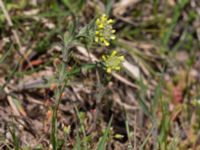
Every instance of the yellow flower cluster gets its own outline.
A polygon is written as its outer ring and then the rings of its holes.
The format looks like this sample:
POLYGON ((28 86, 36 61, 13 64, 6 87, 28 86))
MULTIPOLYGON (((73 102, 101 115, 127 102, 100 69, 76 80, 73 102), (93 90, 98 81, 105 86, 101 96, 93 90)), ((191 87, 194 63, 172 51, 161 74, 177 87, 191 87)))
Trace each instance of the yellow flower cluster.
POLYGON ((108 41, 113 40, 117 37, 114 35, 115 31, 112 27, 112 25, 114 21, 112 19, 108 19, 108 17, 104 14, 99 18, 97 19, 95 23, 96 23, 95 41, 96 42, 102 45, 109 46, 110 44, 111 43, 108 41))
MULTIPOLYGON (((95 42, 101 44, 99 45, 108 46, 110 45, 110 40, 112 40, 116 39, 115 32, 115 31, 112 27, 114 21, 113 20, 108 18, 104 13, 103 15, 98 18, 95 23, 96 24, 95 35, 95 42)), ((116 70, 120 70, 123 59, 124 61, 124 56, 120 56, 115 49, 110 55, 103 55, 102 57, 102 61, 104 66, 107 73, 111 73, 111 72, 116 70)))
POLYGON ((106 55, 106 56, 104 55, 102 56, 103 62, 106 68, 106 72, 109 73, 110 73, 115 70, 120 70, 123 59, 124 61, 124 56, 120 56, 118 55, 116 50, 112 51, 111 55, 106 55))

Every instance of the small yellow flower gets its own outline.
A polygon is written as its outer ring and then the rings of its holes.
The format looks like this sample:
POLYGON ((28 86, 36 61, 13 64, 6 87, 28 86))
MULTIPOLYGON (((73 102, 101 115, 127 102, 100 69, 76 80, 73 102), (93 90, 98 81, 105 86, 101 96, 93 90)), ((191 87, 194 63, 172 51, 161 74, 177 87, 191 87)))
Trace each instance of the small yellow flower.
POLYGON ((115 50, 110 54, 112 55, 103 55, 102 58, 103 62, 105 66, 107 74, 108 73, 110 73, 115 70, 120 70, 123 59, 124 61, 124 56, 120 56, 118 55, 116 50, 115 50))
POLYGON ((114 35, 115 31, 112 27, 112 24, 115 22, 111 19, 107 19, 109 18, 104 14, 99 18, 97 19, 95 23, 96 23, 95 41, 96 42, 102 45, 109 46, 110 44, 111 43, 108 41, 113 40, 117 37, 114 35))

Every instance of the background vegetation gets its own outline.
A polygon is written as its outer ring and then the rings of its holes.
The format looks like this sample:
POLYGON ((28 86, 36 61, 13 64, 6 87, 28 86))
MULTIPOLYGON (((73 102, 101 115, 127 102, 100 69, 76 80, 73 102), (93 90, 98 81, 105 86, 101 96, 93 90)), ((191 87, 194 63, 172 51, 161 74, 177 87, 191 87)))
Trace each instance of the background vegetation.
POLYGON ((199 73, 200 65, 200 2, 196 0, 0 0, 0 135, 0 149, 49 149, 102 150, 106 149, 125 150, 136 150, 140 149, 153 150, 200 150, 200 94, 200 77, 199 73), (95 19, 102 15, 106 14, 114 20, 113 27, 116 31, 116 40, 112 41, 108 48, 93 42, 92 31, 95 19), (116 50, 125 58, 120 71, 107 73, 104 67, 98 62, 103 54, 110 54, 112 50, 116 50))

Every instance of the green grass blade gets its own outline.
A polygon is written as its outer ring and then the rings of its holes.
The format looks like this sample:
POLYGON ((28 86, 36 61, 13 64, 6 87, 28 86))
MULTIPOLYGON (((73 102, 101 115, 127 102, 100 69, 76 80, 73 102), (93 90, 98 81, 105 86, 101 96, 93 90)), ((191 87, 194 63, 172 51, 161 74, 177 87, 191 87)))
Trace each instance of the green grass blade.
POLYGON ((52 118, 51 127, 52 125, 51 130, 51 143, 53 147, 53 150, 57 150, 57 135, 56 122, 57 124, 56 117, 56 109, 54 108, 51 110, 53 111, 52 118))
POLYGON ((11 137, 12 135, 13 145, 15 150, 20 150, 20 143, 19 139, 16 134, 14 130, 10 129, 11 137))
POLYGON ((109 122, 108 126, 105 131, 103 137, 101 138, 97 147, 97 150, 104 150, 105 148, 105 144, 106 146, 107 139, 111 125, 111 123, 113 118, 112 116, 109 122))
POLYGON ((189 1, 187 0, 181 0, 175 7, 173 13, 174 11, 173 15, 174 14, 172 19, 172 23, 171 24, 165 33, 163 37, 163 45, 166 49, 168 44, 168 43, 170 39, 171 33, 172 35, 173 30, 177 23, 182 11, 181 11, 184 7, 189 1))
POLYGON ((140 106, 145 114, 147 116, 152 119, 152 115, 150 111, 148 106, 146 104, 145 100, 147 89, 147 88, 143 82, 141 78, 138 82, 138 83, 140 87, 140 93, 138 102, 140 106))
POLYGON ((12 44, 5 54, 1 57, 0 58, 0 64, 4 62, 11 52, 11 51, 13 47, 13 46, 12 44))
POLYGON ((81 141, 78 129, 77 131, 76 139, 76 143, 73 149, 74 150, 82 150, 81 147, 81 141))
POLYGON ((144 147, 150 138, 151 135, 154 129, 154 126, 150 131, 145 139, 139 149, 140 150, 144 150, 144 147))

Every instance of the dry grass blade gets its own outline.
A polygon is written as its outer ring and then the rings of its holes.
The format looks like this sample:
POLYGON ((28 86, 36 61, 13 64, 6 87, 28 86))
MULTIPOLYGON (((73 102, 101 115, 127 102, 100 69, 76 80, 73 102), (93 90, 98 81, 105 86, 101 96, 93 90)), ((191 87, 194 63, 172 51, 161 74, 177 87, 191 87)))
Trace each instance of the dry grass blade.
POLYGON ((133 5, 139 2, 141 0, 123 0, 119 1, 119 2, 115 4, 114 9, 114 14, 119 14, 120 15, 124 14, 126 10, 130 7, 131 7, 135 6, 133 5))
POLYGON ((6 94, 8 95, 7 98, 10 105, 13 111, 13 115, 14 114, 18 116, 20 116, 20 113, 18 109, 17 108, 17 107, 13 101, 13 99, 10 95, 9 97, 10 92, 6 86, 5 89, 4 89, 6 94))
POLYGON ((141 78, 141 74, 139 68, 135 65, 132 64, 125 60, 123 63, 123 67, 134 77, 132 78, 139 79, 141 78))
POLYGON ((0 0, 0 6, 3 12, 8 23, 8 25, 13 29, 11 29, 14 36, 15 40, 19 47, 19 50, 17 50, 18 54, 28 63, 31 68, 32 66, 32 65, 26 56, 27 55, 22 54, 24 53, 22 50, 22 45, 20 41, 19 36, 16 30, 12 28, 13 26, 13 24, 9 14, 6 9, 4 4, 2 0, 0 0))
POLYGON ((125 103, 121 101, 121 99, 118 93, 114 91, 111 89, 113 94, 113 100, 119 105, 123 108, 128 111, 131 111, 138 110, 138 106, 132 106, 125 103))

